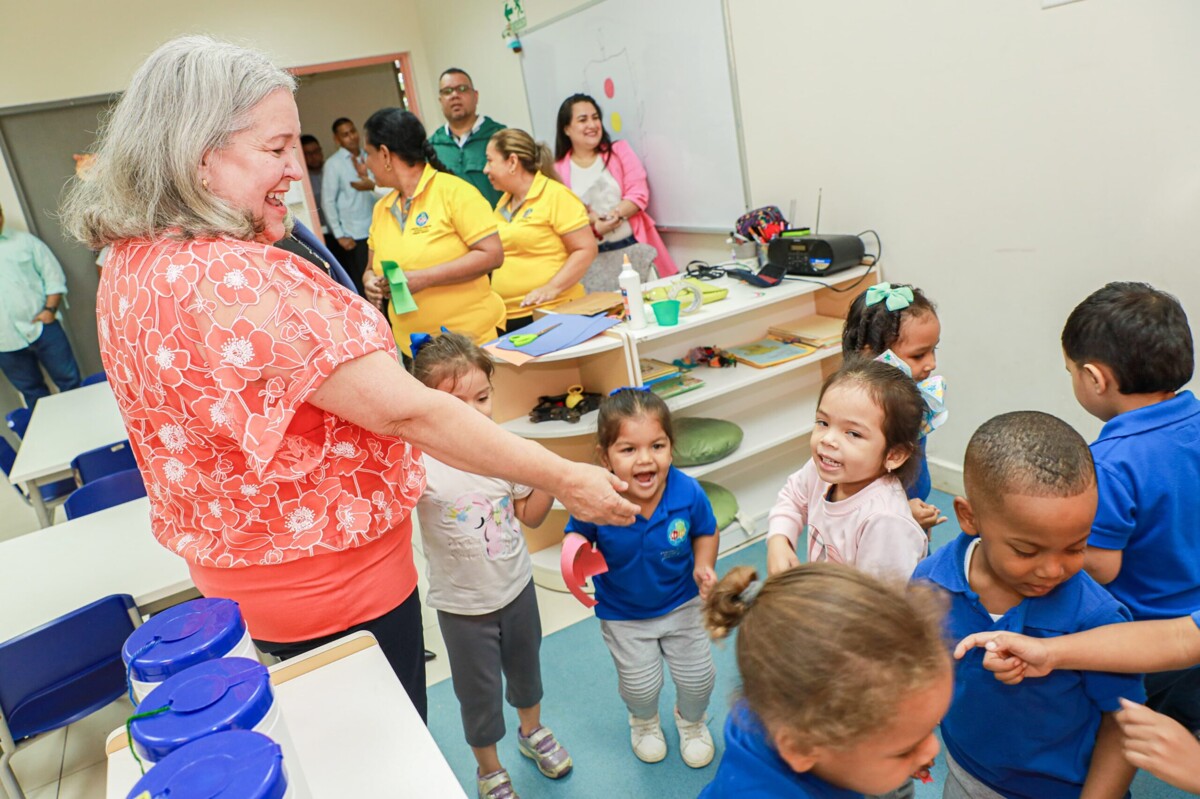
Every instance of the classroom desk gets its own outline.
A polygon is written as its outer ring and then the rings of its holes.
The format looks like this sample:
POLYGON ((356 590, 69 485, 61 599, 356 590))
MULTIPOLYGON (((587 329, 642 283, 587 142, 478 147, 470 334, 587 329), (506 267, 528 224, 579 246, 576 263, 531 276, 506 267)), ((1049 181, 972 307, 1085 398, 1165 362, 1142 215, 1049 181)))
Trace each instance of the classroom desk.
MULTIPOLYGON (((463 799, 467 797, 372 636, 362 631, 270 668, 271 677, 289 734, 302 763, 305 777, 313 799, 344 799, 348 797, 414 797, 444 799, 463 799)), ((106 750, 108 763, 106 796, 110 799, 125 799, 141 774, 128 750, 124 727, 109 735, 106 750)))
POLYGON ((0 641, 7 640, 105 596, 119 593, 132 594, 140 609, 194 591, 186 561, 161 546, 151 535, 148 498, 142 498, 0 543, 0 641))
POLYGON ((52 520, 37 487, 72 475, 70 463, 77 455, 95 448, 126 440, 127 433, 113 394, 107 381, 51 395, 38 401, 9 476, 10 482, 25 486, 41 527, 50 527, 52 520))

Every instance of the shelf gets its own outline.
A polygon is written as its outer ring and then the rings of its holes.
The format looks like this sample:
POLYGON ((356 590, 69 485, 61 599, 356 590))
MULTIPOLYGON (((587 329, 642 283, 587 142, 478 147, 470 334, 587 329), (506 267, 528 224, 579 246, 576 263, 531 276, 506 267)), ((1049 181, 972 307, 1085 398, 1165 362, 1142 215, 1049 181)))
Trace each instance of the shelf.
POLYGON ((687 373, 705 381, 705 386, 668 399, 667 403, 673 412, 699 404, 719 396, 731 394, 756 384, 818 363, 823 360, 841 353, 841 344, 821 349, 809 355, 771 367, 759 368, 739 363, 737 367, 718 368, 699 367, 687 373))
POLYGON ((551 421, 536 423, 531 422, 527 416, 507 421, 501 425, 504 429, 523 437, 536 440, 564 438, 589 435, 594 436, 597 431, 597 422, 598 414, 595 410, 586 414, 577 423, 570 423, 563 421, 551 421))

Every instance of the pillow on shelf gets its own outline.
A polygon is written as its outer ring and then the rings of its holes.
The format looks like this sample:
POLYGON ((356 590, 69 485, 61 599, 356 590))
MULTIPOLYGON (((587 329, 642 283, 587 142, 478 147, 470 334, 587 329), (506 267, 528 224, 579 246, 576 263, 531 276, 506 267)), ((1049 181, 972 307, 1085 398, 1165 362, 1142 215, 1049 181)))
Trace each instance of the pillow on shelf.
POLYGON ((740 445, 743 439, 743 431, 739 426, 726 420, 695 417, 685 417, 671 420, 675 438, 673 452, 673 464, 678 467, 698 466, 720 460, 735 451, 740 445))
POLYGON ((714 483, 703 481, 698 482, 709 500, 716 518, 718 531, 723 530, 733 522, 739 509, 738 503, 734 494, 726 488, 714 483))

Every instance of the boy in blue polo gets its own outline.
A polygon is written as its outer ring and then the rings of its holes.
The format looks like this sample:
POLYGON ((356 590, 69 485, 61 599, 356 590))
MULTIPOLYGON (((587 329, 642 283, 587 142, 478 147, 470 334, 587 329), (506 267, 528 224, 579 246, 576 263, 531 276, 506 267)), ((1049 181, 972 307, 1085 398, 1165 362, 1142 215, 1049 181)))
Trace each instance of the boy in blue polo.
POLYGON ((657 395, 642 389, 619 389, 601 402, 598 417, 598 453, 601 463, 628 486, 622 495, 641 507, 631 527, 597 525, 570 518, 566 527, 567 535, 576 534, 595 544, 607 562, 608 572, 595 576, 597 617, 617 670, 620 693, 628 708, 632 750, 640 760, 650 763, 661 761, 668 750, 657 712, 663 680, 662 661, 666 660, 677 689, 675 716, 682 760, 693 769, 710 764, 715 749, 705 715, 716 677, 709 640, 703 625, 701 597, 706 597, 716 582, 714 569, 717 550, 716 522, 709 501, 697 481, 671 466, 673 439, 669 409, 657 395))
MULTIPOLYGON (((1062 346, 1076 397, 1083 408, 1106 424, 1091 447, 1096 466, 1099 502, 1083 568, 1141 621, 1184 617, 1200 606, 1200 404, 1190 391, 1179 390, 1192 378, 1194 366, 1193 340, 1186 315, 1177 299, 1144 283, 1110 283, 1089 296, 1071 312, 1062 332, 1062 346)), ((1200 667, 1146 675, 1147 705, 1200 734, 1200 667)))
MULTIPOLYGON (((913 579, 927 579, 950 594, 946 633, 956 642, 973 633, 1003 630, 1045 639, 1127 620, 1130 613, 1081 570, 1098 498, 1091 454, 1081 436, 1058 418, 1038 412, 1016 412, 995 417, 976 430, 968 445, 964 465, 965 497, 955 497, 955 512, 964 533, 917 566, 913 579)), ((1086 784, 1088 797, 1124 797, 1134 773, 1121 754, 1119 728, 1113 716, 1121 697, 1142 701, 1140 678, 1099 672, 1062 671, 1015 687, 1002 684, 982 666, 982 651, 969 652, 956 666, 954 697, 941 725, 949 772, 943 799, 1079 799, 1086 784)))

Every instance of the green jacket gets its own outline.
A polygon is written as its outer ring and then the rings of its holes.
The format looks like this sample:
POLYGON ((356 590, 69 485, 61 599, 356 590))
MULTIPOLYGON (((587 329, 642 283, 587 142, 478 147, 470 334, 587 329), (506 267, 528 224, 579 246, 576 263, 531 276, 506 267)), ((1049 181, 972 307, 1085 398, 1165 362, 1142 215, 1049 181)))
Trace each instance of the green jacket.
POLYGON ((506 126, 484 116, 480 128, 469 135, 467 142, 460 148, 449 133, 445 124, 438 127, 429 138, 429 142, 434 148, 439 158, 455 175, 466 180, 477 188, 493 208, 503 193, 494 188, 483 171, 486 161, 486 146, 491 137, 506 126))

